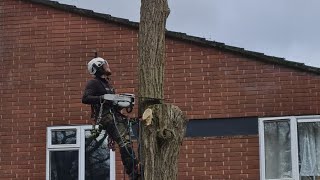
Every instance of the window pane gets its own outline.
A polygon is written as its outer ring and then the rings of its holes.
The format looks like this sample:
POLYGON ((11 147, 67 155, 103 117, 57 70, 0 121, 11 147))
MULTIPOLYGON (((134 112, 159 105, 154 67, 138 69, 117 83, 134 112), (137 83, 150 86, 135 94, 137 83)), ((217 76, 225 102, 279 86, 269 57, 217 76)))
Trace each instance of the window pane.
POLYGON ((91 136, 91 132, 90 131, 86 131, 85 137, 86 135, 85 144, 86 144, 85 149, 85 179, 88 180, 109 180, 110 178, 110 151, 108 147, 107 136, 107 135, 104 131, 100 134, 98 138, 95 138, 91 136))
POLYGON ((76 129, 69 129, 67 130, 52 130, 51 134, 52 140, 51 140, 52 145, 63 144, 76 144, 76 129))
POLYGON ((78 153, 80 153, 76 150, 71 150, 73 151, 50 151, 50 180, 78 180, 78 153))
POLYGON ((292 162, 291 158, 290 125, 289 120, 285 120, 281 121, 265 121, 264 126, 265 135, 264 133, 265 140, 264 138, 265 144, 265 163, 266 179, 270 179, 291 178, 292 176, 292 162))
POLYGON ((298 123, 299 154, 300 176, 306 178, 301 178, 303 179, 309 179, 306 177, 310 177, 310 179, 316 179, 316 176, 320 176, 320 122, 311 122, 303 123, 298 123))

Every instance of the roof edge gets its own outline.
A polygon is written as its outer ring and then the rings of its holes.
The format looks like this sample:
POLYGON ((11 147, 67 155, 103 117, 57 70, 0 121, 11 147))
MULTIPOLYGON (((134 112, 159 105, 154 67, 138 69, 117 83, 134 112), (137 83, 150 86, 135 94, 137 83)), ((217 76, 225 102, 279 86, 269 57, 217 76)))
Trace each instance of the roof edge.
MULTIPOLYGON (((303 63, 296 62, 287 60, 283 58, 272 56, 265 55, 264 53, 257 52, 246 50, 242 48, 227 45, 223 43, 214 41, 210 41, 204 38, 197 37, 189 35, 185 33, 181 33, 167 30, 166 32, 166 36, 176 39, 190 42, 209 47, 214 47, 222 50, 226 50, 231 52, 258 59, 258 60, 263 61, 269 63, 273 63, 285 66, 299 70, 314 73, 320 75, 320 68, 306 65, 303 63)), ((139 23, 131 21, 127 19, 120 18, 111 16, 112 15, 106 14, 98 13, 91 10, 79 8, 75 6, 71 5, 63 4, 55 1, 43 0, 20 0, 22 1, 26 1, 47 6, 57 9, 81 15, 88 17, 96 18, 105 21, 115 23, 129 27, 135 28, 139 28, 139 23)))
POLYGON ((274 56, 270 56, 263 53, 252 51, 246 50, 243 48, 236 47, 234 46, 230 46, 220 42, 212 41, 206 39, 185 34, 186 33, 180 33, 169 31, 167 31, 167 36, 171 36, 170 37, 188 41, 210 47, 214 47, 220 49, 243 55, 254 58, 258 58, 258 60, 263 60, 264 62, 277 64, 282 65, 300 70, 311 72, 320 75, 320 68, 306 65, 303 63, 287 60, 284 58, 282 58, 274 56))

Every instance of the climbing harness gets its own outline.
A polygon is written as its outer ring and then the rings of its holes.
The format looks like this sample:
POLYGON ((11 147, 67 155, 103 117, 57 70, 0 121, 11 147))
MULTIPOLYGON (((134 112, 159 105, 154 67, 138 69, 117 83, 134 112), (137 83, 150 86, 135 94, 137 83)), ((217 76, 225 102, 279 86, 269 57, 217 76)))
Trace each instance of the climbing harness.
MULTIPOLYGON (((101 125, 100 122, 102 118, 103 106, 105 102, 105 100, 100 100, 100 106, 99 113, 97 118, 92 125, 91 134, 93 136, 96 138, 98 137, 103 129, 102 123, 101 125), (95 127, 98 126, 98 128, 95 127)), ((92 115, 93 118, 94 115, 92 115)), ((93 112, 91 113, 93 114, 93 112)))
MULTIPOLYGON (((142 176, 141 171, 142 173, 140 162, 136 162, 137 160, 134 154, 133 147, 132 136, 134 136, 132 128, 133 124, 137 123, 138 121, 140 127, 140 124, 139 117, 135 118, 129 118, 126 116, 122 114, 117 114, 121 119, 126 121, 128 128, 126 131, 129 137, 128 142, 125 141, 120 133, 119 129, 117 126, 118 122, 115 114, 116 112, 115 108, 119 107, 119 105, 123 108, 125 108, 128 113, 132 112, 133 107, 134 103, 134 96, 130 94, 115 95, 111 94, 107 94, 103 96, 103 99, 100 99, 100 106, 99 110, 98 115, 92 126, 91 133, 93 137, 97 138, 100 134, 104 128, 102 124, 101 123, 104 106, 104 104, 108 99, 108 101, 112 101, 114 106, 112 108, 108 109, 110 114, 112 115, 113 123, 116 130, 120 138, 123 147, 128 154, 132 160, 132 170, 131 175, 133 180, 134 179, 138 176, 142 176), (127 146, 127 144, 131 144, 131 153, 127 146)), ((114 151, 115 151, 115 142, 109 134, 108 136, 108 148, 114 151)), ((141 147, 140 139, 138 139, 142 136, 138 135, 140 136, 137 139, 139 146, 139 150, 140 152, 140 145, 141 147)), ((139 152, 139 157, 141 156, 139 152)))

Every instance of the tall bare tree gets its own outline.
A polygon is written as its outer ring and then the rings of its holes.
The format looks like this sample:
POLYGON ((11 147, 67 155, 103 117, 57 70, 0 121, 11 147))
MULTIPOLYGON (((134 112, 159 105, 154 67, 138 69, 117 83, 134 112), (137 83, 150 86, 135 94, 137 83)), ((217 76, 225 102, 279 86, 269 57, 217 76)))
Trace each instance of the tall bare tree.
POLYGON ((170 12, 167 0, 141 0, 139 35, 139 115, 143 115, 143 119, 150 122, 143 123, 140 129, 141 146, 140 149, 140 157, 143 167, 144 180, 176 180, 178 171, 177 166, 179 152, 182 141, 185 134, 187 121, 181 110, 176 106, 164 103, 164 75, 165 53, 165 27, 167 18, 170 12))

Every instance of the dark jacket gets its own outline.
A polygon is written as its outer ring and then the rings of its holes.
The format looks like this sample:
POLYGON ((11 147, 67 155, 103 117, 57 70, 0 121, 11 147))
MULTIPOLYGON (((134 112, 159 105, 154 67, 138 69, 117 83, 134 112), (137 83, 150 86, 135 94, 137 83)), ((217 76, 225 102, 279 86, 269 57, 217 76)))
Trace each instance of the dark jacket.
MULTIPOLYGON (((100 106, 101 96, 105 94, 115 94, 115 91, 109 82, 103 78, 98 77, 94 77, 96 78, 89 80, 84 91, 82 99, 82 103, 87 104, 91 104, 93 108, 95 117, 96 118, 99 112, 100 106)), ((112 102, 106 102, 104 105, 104 110, 109 109, 111 108, 112 104, 112 102)))

